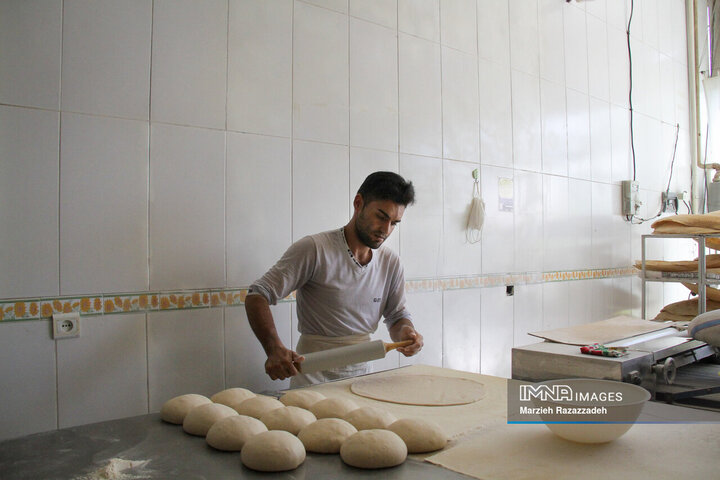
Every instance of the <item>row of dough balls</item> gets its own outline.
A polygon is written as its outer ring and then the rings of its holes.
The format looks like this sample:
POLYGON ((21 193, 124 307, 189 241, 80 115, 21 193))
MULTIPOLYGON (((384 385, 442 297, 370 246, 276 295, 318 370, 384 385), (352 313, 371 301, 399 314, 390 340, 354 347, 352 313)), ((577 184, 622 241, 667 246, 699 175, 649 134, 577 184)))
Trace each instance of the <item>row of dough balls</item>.
POLYGON ((186 433, 204 437, 211 447, 225 451, 241 451, 241 460, 246 467, 261 471, 281 471, 294 469, 304 462, 307 451, 318 453, 339 453, 344 463, 361 468, 382 468, 395 466, 404 462, 408 453, 423 453, 443 449, 449 440, 437 425, 420 419, 398 419, 386 411, 372 407, 360 407, 350 399, 330 398, 310 390, 296 390, 285 393, 280 399, 256 394, 244 388, 231 388, 218 393, 209 398, 195 394, 182 395, 167 401, 161 408, 161 418, 168 423, 181 424, 186 433))

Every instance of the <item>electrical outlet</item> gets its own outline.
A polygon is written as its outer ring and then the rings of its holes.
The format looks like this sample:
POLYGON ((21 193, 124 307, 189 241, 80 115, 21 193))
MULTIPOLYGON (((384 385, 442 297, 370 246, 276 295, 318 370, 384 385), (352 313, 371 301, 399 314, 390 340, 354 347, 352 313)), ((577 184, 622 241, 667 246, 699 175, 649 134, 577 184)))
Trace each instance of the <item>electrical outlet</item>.
POLYGON ((54 314, 52 319, 53 327, 53 339, 79 337, 80 335, 80 316, 78 312, 72 312, 68 313, 54 314))
POLYGON ((626 216, 637 215, 639 214, 640 207, 642 203, 639 199, 639 184, 637 181, 627 180, 622 182, 622 214, 626 216))
POLYGON ((663 211, 665 212, 678 213, 678 194, 671 192, 662 192, 662 199, 663 211))

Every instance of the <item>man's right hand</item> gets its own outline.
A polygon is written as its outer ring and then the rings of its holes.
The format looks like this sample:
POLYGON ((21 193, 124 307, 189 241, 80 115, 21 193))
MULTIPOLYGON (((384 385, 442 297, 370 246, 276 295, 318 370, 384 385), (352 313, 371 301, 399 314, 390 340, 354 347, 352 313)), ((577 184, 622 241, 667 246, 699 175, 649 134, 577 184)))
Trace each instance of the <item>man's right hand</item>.
POLYGON ((299 373, 298 366, 304 361, 304 357, 291 350, 284 347, 277 347, 270 352, 265 363, 265 371, 272 380, 282 380, 293 376, 299 373))

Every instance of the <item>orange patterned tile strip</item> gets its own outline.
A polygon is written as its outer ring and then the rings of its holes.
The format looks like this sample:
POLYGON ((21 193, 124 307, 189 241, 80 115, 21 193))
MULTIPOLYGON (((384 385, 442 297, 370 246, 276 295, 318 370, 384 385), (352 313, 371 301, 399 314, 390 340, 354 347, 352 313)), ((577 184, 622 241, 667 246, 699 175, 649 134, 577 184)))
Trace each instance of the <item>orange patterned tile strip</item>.
MULTIPOLYGON (((0 321, 20 321, 50 318, 53 314, 77 311, 82 315, 94 315, 221 307, 243 305, 247 292, 247 288, 230 288, 224 289, 154 293, 140 293, 41 298, 33 299, 0 300, 0 321)), ((410 280, 406 281, 406 293, 412 293, 481 288, 509 285, 622 277, 637 275, 637 270, 631 267, 622 268, 535 273, 483 275, 410 280)), ((294 292, 282 301, 291 302, 295 300, 294 292)))

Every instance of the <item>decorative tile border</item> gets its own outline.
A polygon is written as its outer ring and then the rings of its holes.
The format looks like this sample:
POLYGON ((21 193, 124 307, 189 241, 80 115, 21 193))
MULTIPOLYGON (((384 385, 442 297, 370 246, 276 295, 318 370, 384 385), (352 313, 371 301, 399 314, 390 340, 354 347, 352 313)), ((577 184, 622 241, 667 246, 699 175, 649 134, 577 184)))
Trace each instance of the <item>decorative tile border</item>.
MULTIPOLYGON (((20 321, 46 319, 57 313, 78 312, 82 315, 95 315, 223 307, 243 305, 247 294, 247 288, 229 288, 192 291, 145 293, 41 298, 33 299, 0 300, 0 321, 20 321)), ((406 280, 406 293, 413 293, 482 288, 501 286, 633 276, 639 272, 633 267, 622 268, 567 271, 477 275, 427 279, 406 280)), ((294 292, 281 302, 293 302, 296 298, 294 292)))

